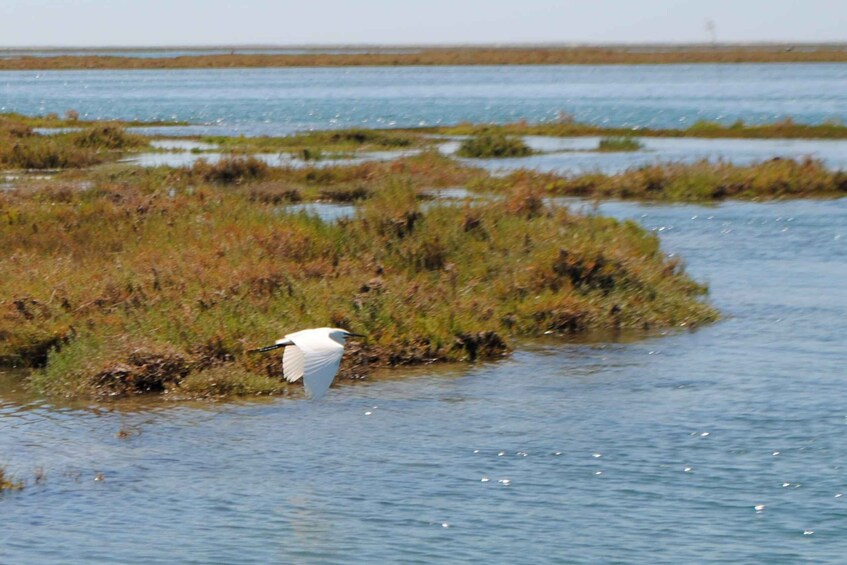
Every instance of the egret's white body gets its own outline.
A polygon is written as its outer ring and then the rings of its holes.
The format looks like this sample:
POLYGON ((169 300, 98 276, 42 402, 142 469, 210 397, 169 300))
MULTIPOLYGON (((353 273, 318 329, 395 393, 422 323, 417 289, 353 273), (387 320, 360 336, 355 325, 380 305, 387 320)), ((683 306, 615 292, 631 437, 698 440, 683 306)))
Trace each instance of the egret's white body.
POLYGON ((309 398, 316 399, 321 397, 326 393, 338 372, 347 337, 358 335, 339 328, 314 328, 288 334, 266 350, 277 347, 284 347, 283 362, 283 374, 287 381, 294 382, 302 378, 306 394, 309 398))

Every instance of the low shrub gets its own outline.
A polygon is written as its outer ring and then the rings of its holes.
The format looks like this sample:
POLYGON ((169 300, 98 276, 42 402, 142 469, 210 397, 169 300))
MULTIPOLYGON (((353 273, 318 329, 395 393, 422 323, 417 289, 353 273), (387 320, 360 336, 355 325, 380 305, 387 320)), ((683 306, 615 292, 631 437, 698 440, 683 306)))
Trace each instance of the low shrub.
POLYGON ((0 166, 8 168, 23 169, 57 169, 86 167, 103 162, 103 158, 97 151, 87 148, 81 148, 58 137, 33 135, 16 139, 0 140, 0 166))
POLYGON ((264 161, 252 156, 228 156, 210 164, 206 159, 199 159, 192 167, 192 173, 196 176, 207 182, 222 184, 240 184, 248 181, 261 180, 267 176, 269 167, 264 161))
POLYGON ((71 133, 70 137, 74 145, 81 148, 87 148, 101 151, 126 150, 148 145, 147 139, 141 136, 127 133, 123 127, 118 124, 107 123, 90 126, 78 132, 71 133))
POLYGON ((619 137, 606 137, 599 140, 598 147, 598 151, 611 152, 637 151, 643 149, 644 146, 642 142, 635 138, 627 136, 621 136, 619 137))
POLYGON ((498 158, 521 157, 530 155, 534 152, 520 137, 507 135, 499 130, 489 129, 476 134, 462 142, 457 152, 458 156, 473 158, 498 158))

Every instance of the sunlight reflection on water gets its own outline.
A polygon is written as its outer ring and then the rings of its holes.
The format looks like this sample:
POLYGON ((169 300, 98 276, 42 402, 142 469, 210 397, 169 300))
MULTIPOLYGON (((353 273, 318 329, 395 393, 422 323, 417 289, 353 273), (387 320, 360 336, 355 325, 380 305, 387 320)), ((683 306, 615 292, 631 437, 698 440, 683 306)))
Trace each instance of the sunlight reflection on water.
POLYGON ((779 64, 703 65, 512 66, 440 67, 364 67, 339 70, 331 68, 65 71, 0 71, 1 110, 29 114, 62 113, 73 107, 85 118, 188 121, 193 124, 174 135, 280 135, 302 130, 359 127, 405 127, 473 122, 553 121, 564 111, 582 122, 605 125, 655 127, 684 127, 702 119, 730 123, 740 118, 750 123, 772 122, 790 116, 803 123, 819 123, 828 119, 847 120, 847 64, 779 64))

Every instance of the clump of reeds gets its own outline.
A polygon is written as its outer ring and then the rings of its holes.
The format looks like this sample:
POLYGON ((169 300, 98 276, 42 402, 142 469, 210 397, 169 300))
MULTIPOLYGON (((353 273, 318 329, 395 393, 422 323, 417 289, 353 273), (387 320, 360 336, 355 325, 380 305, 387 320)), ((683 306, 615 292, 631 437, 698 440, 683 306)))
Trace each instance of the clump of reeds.
POLYGON ((520 137, 507 135, 500 129, 491 128, 483 130, 462 142, 456 154, 462 157, 477 158, 497 158, 520 157, 531 155, 533 151, 520 137))
POLYGON ((249 189, 249 199, 267 204, 271 204, 294 203, 302 200, 301 192, 295 187, 290 186, 287 182, 271 182, 257 183, 252 184, 249 189))
POLYGON ((0 139, 0 167, 19 169, 56 169, 85 167, 102 162, 102 158, 96 151, 78 147, 57 137, 51 136, 32 135, 15 139, 0 139))
POLYGON ((31 126, 23 122, 8 115, 0 115, 0 140, 5 139, 17 139, 26 138, 35 134, 31 126))
POLYGON ((325 156, 320 148, 310 148, 306 147, 301 150, 300 154, 300 158, 306 161, 315 161, 320 160, 325 156))
POLYGON ((140 136, 128 134, 120 124, 100 124, 89 126, 79 131, 49 135, 35 134, 30 126, 16 119, 4 117, 0 119, 0 167, 22 169, 60 169, 85 167, 100 163, 129 149, 135 149, 148 145, 147 140, 140 136))
POLYGON ((369 145, 386 149, 395 148, 403 148, 412 146, 415 139, 406 134, 396 132, 375 130, 371 129, 353 129, 334 132, 316 133, 311 134, 312 137, 325 138, 332 144, 343 143, 352 143, 358 145, 369 145))
POLYGON ((132 149, 148 145, 147 139, 141 136, 127 133, 122 125, 115 123, 106 123, 89 126, 80 131, 69 134, 73 144, 81 148, 86 148, 101 151, 111 151, 132 149))
POLYGON ((245 182, 264 179, 267 175, 269 167, 264 161, 252 156, 229 156, 212 163, 204 159, 197 160, 192 168, 192 173, 207 182, 225 184, 240 184, 245 182))
POLYGON ((619 136, 617 137, 605 137, 599 140, 598 145, 598 151, 609 152, 618 152, 637 151, 643 149, 644 146, 642 142, 637 139, 630 136, 619 136))

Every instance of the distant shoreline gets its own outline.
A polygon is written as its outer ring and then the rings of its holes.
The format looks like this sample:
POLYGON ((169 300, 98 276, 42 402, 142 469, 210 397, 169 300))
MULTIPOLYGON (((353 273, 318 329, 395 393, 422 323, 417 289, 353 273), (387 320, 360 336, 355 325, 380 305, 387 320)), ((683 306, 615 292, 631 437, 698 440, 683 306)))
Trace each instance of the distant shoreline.
POLYGON ((513 65, 616 64, 777 63, 806 63, 847 62, 847 43, 802 44, 771 43, 765 44, 629 44, 594 46, 457 46, 451 47, 417 46, 353 46, 253 47, 249 46, 116 48, 0 48, 0 70, 225 68, 371 66, 513 65))

